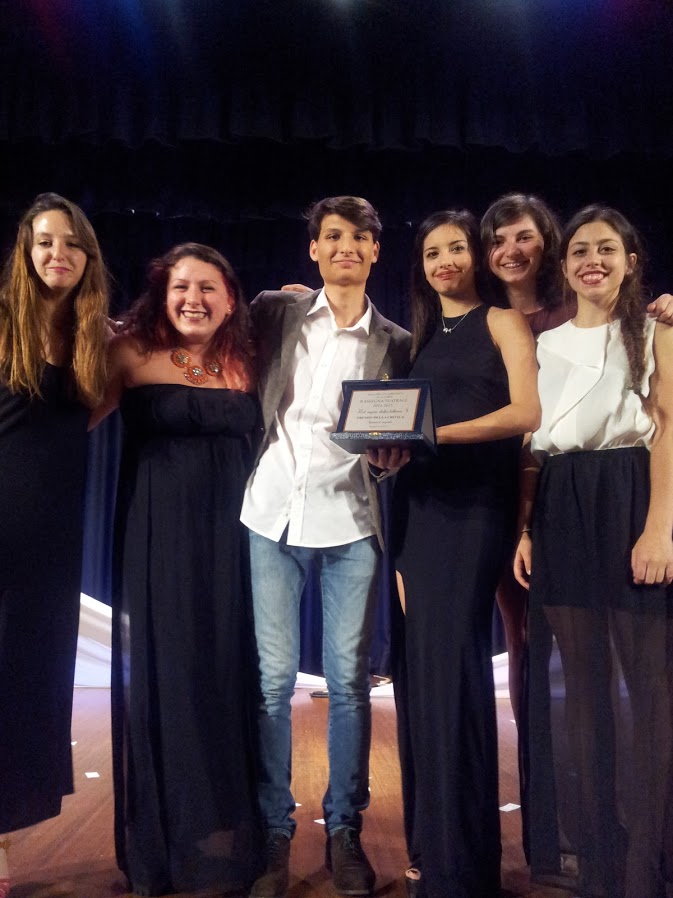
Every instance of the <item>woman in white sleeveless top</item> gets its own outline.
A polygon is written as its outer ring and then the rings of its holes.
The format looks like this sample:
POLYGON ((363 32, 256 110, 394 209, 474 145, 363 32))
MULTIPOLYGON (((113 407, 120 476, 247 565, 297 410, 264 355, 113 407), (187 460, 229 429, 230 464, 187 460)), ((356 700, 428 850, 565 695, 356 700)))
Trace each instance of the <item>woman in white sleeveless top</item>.
POLYGON ((577 296, 577 314, 572 320, 539 336, 538 355, 542 422, 531 443, 531 458, 522 481, 521 536, 515 559, 515 576, 530 589, 530 861, 534 878, 570 888, 585 898, 663 898, 673 882, 671 775, 673 760, 673 449, 673 329, 647 318, 641 287, 642 249, 633 227, 615 210, 593 205, 579 212, 567 226, 561 244, 562 266, 569 290, 577 296), (548 654, 548 631, 556 641, 550 662, 548 654))

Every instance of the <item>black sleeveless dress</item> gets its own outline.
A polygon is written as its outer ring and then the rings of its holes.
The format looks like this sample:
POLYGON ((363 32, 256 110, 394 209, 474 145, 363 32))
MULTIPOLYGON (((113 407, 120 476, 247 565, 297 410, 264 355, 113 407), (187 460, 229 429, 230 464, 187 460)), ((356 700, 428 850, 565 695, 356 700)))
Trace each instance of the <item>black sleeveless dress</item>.
MULTIPOLYGON (((513 540, 517 461, 521 437, 494 442, 439 447, 437 456, 414 459, 399 474, 394 496, 396 566, 404 581, 407 612, 396 635, 402 635, 395 686, 397 703, 406 833, 411 863, 421 869, 429 898, 493 898, 499 891, 501 854, 498 801, 497 737, 491 653, 491 624, 495 590, 513 540)), ((419 354, 409 376, 430 379, 437 426, 477 418, 510 403, 506 369, 487 328, 488 307, 482 305, 470 313, 450 335, 440 327, 419 354)))
POLYGON ((13 393, 0 384, 0 834, 28 826, 59 814, 62 796, 73 792, 70 727, 78 626, 82 553, 82 522, 86 461, 88 410, 72 396, 70 369, 46 366, 41 385, 42 398, 13 393))
POLYGON ((113 610, 113 739, 117 859, 137 895, 149 895, 214 888, 223 891, 245 885, 256 875, 258 822, 251 766, 250 708, 255 697, 246 547, 239 516, 248 465, 249 437, 257 422, 257 400, 244 392, 161 384, 131 388, 122 395, 121 412, 127 432, 120 479, 115 547, 115 602, 113 610))

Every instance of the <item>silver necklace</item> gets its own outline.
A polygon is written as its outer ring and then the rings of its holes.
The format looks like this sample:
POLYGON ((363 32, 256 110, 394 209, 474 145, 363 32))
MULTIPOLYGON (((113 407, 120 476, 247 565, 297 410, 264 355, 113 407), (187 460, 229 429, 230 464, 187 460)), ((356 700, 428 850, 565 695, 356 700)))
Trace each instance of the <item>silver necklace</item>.
POLYGON ((462 322, 473 309, 477 307, 477 305, 474 305, 464 313, 456 323, 451 327, 447 327, 443 311, 441 314, 443 328, 442 326, 443 333, 448 334, 452 333, 462 322))

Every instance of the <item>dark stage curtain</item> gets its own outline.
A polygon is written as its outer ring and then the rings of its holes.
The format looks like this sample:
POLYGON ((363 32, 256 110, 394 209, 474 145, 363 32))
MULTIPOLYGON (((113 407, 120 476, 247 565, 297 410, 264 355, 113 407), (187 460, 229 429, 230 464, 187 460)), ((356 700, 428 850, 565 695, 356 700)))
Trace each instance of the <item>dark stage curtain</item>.
MULTIPOLYGON (((220 0, 19 0, 4 4, 0 46, 0 246, 6 255, 20 214, 39 191, 57 190, 81 205, 92 218, 113 278, 114 313, 124 310, 140 290, 147 260, 181 241, 197 240, 220 248, 240 273, 247 295, 296 280, 318 287, 301 213, 309 203, 323 196, 342 193, 366 195, 383 214, 382 252, 367 289, 382 313, 407 325, 406 295, 411 239, 418 221, 438 208, 467 207, 479 215, 498 194, 515 189, 542 194, 563 218, 588 202, 605 201, 624 211, 644 233, 652 261, 649 280, 654 292, 673 289, 669 218, 673 202, 673 2, 667 0, 220 0)), ((95 433, 91 440, 84 590, 109 601, 109 560, 119 427, 114 421, 95 433)), ((303 667, 315 673, 321 665, 314 591, 308 590, 304 605, 303 667)), ((388 597, 382 604, 372 665, 380 672, 388 669, 388 597)))
POLYGON ((625 151, 672 154, 671 83, 672 10, 668 0, 327 0, 98 0, 24 0, 7 6, 2 20, 7 44, 2 56, 0 140, 39 139, 53 144, 75 136, 99 144, 112 140, 136 147, 151 139, 173 147, 182 141, 264 139, 282 144, 320 141, 333 148, 412 149, 424 145, 452 147, 499 146, 516 153, 536 149, 554 155, 580 150, 601 157, 625 151))
POLYGON ((84 549, 81 591, 108 605, 112 603, 111 567, 112 553, 112 542, 118 469, 121 452, 122 429, 120 416, 116 411, 89 433, 88 462, 84 518, 84 549))

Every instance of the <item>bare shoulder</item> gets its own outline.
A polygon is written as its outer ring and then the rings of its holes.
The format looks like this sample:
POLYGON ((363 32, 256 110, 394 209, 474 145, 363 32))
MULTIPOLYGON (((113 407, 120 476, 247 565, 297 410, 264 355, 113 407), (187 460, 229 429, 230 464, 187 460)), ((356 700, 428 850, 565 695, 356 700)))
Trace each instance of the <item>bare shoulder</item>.
POLYGON ((122 376, 125 380, 125 375, 146 362, 148 357, 136 337, 130 334, 115 334, 110 341, 108 347, 108 362, 111 376, 122 376))
POLYGON ((658 321, 655 326, 654 332, 653 347, 657 372, 664 370, 667 372, 673 371, 673 328, 667 324, 658 321))
POLYGON ((654 359, 654 368, 650 381, 650 393, 647 403, 649 410, 656 418, 659 412, 667 408, 669 416, 673 410, 673 327, 657 321, 654 326, 652 348, 654 359))
POLYGON ((494 323, 506 326, 509 324, 512 326, 517 326, 521 324, 527 324, 525 315, 516 309, 510 308, 502 308, 495 306, 490 306, 487 315, 487 320, 489 324, 494 323))
POLYGON ((655 326, 653 339, 654 369, 650 382, 650 393, 646 405, 660 432, 663 423, 673 424, 673 327, 663 323, 657 322, 655 326))
POLYGON ((93 411, 89 426, 89 430, 96 425, 119 405, 120 398, 123 390, 133 379, 133 373, 146 357, 142 353, 137 339, 129 334, 114 333, 107 344, 107 359, 108 365, 106 393, 101 404, 93 411))
POLYGON ((655 347, 658 345, 665 349, 669 347, 673 346, 673 327, 664 322, 657 321, 655 325, 654 334, 654 341, 655 347))
POLYGON ((525 317, 522 313, 514 309, 505 309, 492 306, 487 313, 487 325, 494 340, 498 344, 504 340, 519 339, 532 340, 532 333, 525 317))
POLYGON ((109 351, 111 358, 129 358, 143 355, 142 350, 139 342, 135 336, 127 333, 117 333, 112 336, 109 342, 109 351))

